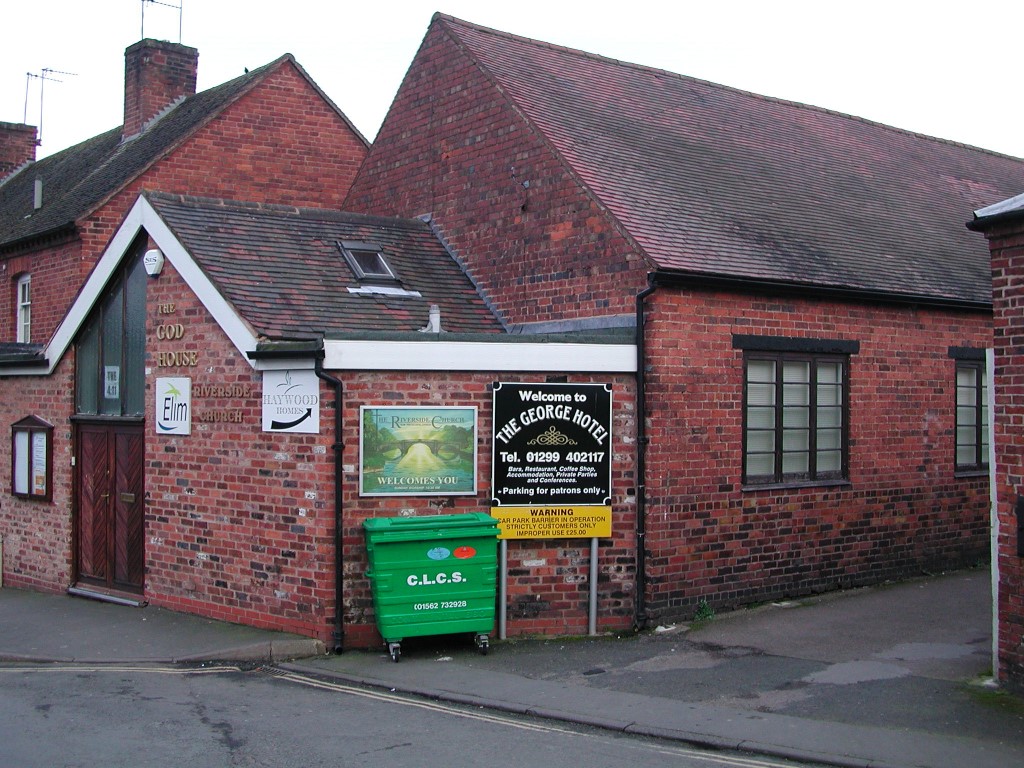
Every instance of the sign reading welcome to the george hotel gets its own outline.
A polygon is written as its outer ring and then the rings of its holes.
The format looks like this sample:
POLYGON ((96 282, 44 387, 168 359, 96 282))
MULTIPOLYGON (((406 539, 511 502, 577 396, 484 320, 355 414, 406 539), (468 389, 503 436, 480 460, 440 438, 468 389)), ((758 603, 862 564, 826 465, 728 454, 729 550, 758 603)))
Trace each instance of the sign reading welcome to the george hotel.
POLYGON ((612 407, 611 386, 606 384, 510 383, 496 381, 493 390, 492 516, 499 520, 499 537, 509 539, 574 538, 606 537, 611 535, 611 421, 612 407))

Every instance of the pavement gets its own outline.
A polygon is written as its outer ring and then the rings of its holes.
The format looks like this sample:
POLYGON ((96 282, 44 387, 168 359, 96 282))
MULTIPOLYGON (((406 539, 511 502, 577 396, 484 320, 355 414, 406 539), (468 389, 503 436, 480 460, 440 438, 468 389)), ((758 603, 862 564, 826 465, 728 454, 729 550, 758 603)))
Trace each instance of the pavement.
POLYGON ((991 682, 991 605, 989 573, 978 569, 770 604, 716 616, 697 624, 654 627, 636 635, 492 641, 487 655, 479 655, 470 637, 449 636, 406 639, 399 663, 394 663, 384 648, 331 655, 315 640, 209 620, 152 607, 135 608, 58 595, 0 588, 0 661, 6 665, 49 663, 158 663, 247 662, 271 664, 290 671, 476 706, 711 747, 831 765, 873 768, 1005 768, 1024 764, 1024 698, 991 682))

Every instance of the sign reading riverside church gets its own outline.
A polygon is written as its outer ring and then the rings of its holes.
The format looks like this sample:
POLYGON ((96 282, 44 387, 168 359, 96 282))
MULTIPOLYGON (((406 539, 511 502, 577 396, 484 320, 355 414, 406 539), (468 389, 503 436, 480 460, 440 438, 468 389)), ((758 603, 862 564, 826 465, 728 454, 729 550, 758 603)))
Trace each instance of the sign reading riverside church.
POLYGON ((476 463, 477 407, 422 407, 362 406, 360 425, 360 496, 376 496, 466 495, 476 493, 476 463))
POLYGON ((500 383, 494 385, 492 484, 492 515, 499 520, 499 537, 526 539, 611 536, 611 388, 607 384, 500 383))

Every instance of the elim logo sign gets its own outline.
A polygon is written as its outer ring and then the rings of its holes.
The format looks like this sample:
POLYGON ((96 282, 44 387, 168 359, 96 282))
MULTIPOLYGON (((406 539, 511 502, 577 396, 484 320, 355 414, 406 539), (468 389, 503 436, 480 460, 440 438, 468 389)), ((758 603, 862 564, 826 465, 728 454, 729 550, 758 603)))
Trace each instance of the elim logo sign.
POLYGON ((156 430, 158 434, 169 435, 189 435, 191 431, 191 379, 187 377, 156 378, 155 401, 156 430))

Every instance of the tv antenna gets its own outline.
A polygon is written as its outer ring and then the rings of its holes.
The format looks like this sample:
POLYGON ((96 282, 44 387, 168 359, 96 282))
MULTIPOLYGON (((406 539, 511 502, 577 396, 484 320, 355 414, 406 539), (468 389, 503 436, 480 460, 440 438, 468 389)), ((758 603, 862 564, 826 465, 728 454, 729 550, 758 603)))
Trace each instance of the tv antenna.
POLYGON ((42 144, 43 126, 43 113, 44 87, 46 81, 64 82, 52 75, 76 76, 76 73, 67 72, 48 68, 43 68, 40 73, 27 72, 25 104, 23 119, 23 123, 27 123, 28 118, 27 115, 30 85, 33 79, 39 80, 39 114, 37 138, 37 143, 42 144))
POLYGON ((178 10, 179 19, 179 33, 178 44, 181 44, 182 38, 182 26, 183 4, 184 0, 178 0, 177 4, 170 3, 159 0, 140 0, 141 10, 141 35, 140 39, 145 39, 145 9, 147 4, 158 5, 178 10))

